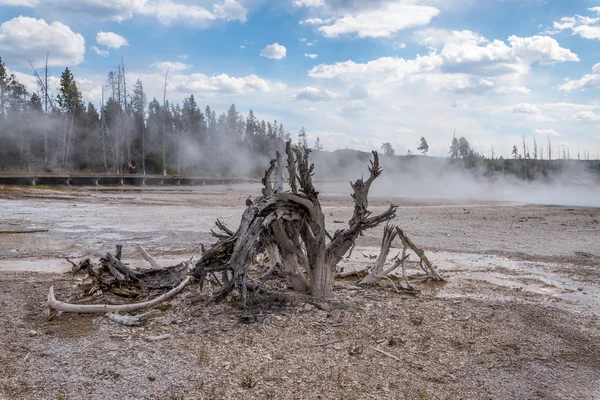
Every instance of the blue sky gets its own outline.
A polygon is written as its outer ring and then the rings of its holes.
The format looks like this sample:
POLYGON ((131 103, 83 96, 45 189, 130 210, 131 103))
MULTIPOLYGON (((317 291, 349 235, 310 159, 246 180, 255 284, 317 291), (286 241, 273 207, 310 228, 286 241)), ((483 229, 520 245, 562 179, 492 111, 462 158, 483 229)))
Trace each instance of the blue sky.
POLYGON ((259 118, 281 121, 294 135, 305 125, 311 144, 318 136, 329 150, 347 147, 364 150, 379 149, 383 142, 390 141, 399 155, 417 149, 421 135, 429 141, 431 155, 446 155, 454 129, 482 153, 508 156, 514 144, 520 145, 524 135, 532 154, 533 138, 546 154, 548 138, 552 141, 553 157, 560 148, 568 149, 572 158, 587 151, 592 159, 600 156, 600 0, 276 0, 0 0, 0 57, 28 88, 36 90, 28 60, 39 66, 49 52, 54 88, 65 65, 72 69, 86 100, 99 104, 107 74, 123 58, 129 82, 142 79, 151 97, 161 97, 165 71, 169 69, 168 98, 175 103, 192 93, 203 108, 207 103, 222 112, 233 102, 244 115, 251 107, 259 118))

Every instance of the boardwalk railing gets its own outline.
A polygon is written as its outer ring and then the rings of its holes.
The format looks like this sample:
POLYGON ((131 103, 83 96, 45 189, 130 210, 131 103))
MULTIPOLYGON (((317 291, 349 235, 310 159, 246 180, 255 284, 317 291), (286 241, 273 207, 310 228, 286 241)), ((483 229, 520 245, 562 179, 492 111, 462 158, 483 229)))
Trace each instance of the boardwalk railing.
POLYGON ((0 184, 11 185, 124 185, 185 185, 189 186, 200 185, 221 185, 245 183, 256 183, 256 180, 240 178, 223 178, 168 175, 118 174, 86 173, 0 173, 0 184))

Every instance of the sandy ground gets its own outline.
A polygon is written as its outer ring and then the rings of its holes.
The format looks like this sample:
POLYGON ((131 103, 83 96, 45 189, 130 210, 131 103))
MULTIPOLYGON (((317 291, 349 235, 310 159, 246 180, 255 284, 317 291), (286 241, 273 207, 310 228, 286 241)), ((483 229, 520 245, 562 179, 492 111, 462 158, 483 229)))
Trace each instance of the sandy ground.
MULTIPOLYGON (((126 244, 123 257, 134 266, 143 266, 130 244, 139 242, 162 263, 190 258, 202 242, 211 243, 210 230, 216 217, 233 227, 239 221, 245 199, 260 192, 258 184, 227 187, 163 188, 0 188, 0 399, 209 399, 214 398, 327 399, 600 399, 600 209, 487 203, 475 204, 373 197, 369 208, 375 212, 385 210, 390 202, 400 205, 396 222, 421 247, 449 280, 443 284, 419 284, 420 295, 413 297, 398 294, 385 282, 379 287, 355 291, 353 279, 336 283, 335 297, 318 308, 303 296, 261 297, 255 307, 259 321, 252 324, 241 323, 244 312, 229 303, 207 306, 197 300, 196 289, 190 288, 155 317, 136 328, 123 327, 99 315, 61 315, 47 322, 44 305, 49 285, 55 285, 58 299, 76 299, 81 293, 66 264, 64 257, 96 259, 119 243, 126 244), (154 342, 148 338, 169 333, 171 338, 154 342)), ((347 269, 366 266, 378 252, 382 229, 374 229, 361 238, 351 258, 341 264, 347 269)), ((349 197, 323 194, 322 201, 330 230, 343 226, 353 211, 349 197)))

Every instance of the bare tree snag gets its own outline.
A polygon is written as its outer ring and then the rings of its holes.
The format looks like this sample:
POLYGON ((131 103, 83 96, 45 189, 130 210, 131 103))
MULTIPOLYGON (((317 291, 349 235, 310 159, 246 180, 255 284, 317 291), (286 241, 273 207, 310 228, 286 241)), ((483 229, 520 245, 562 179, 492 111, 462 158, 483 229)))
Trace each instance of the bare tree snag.
POLYGON ((403 244, 412 250, 420 259, 426 266, 425 272, 434 280, 443 281, 444 279, 434 267, 427 257, 424 252, 415 245, 404 233, 399 227, 396 227, 396 230, 400 239, 402 240, 403 244))
MULTIPOLYGON (((370 270, 368 275, 359 282, 359 285, 371 285, 377 282, 381 279, 389 279, 388 276, 398 268, 401 267, 402 271, 402 275, 401 288, 406 291, 416 291, 408 279, 406 272, 405 263, 408 258, 407 250, 410 248, 421 260, 428 267, 423 269, 430 279, 442 281, 443 279, 432 265, 422 250, 418 248, 414 244, 404 233, 401 229, 395 226, 385 225, 380 253, 374 265, 370 270), (392 243, 396 236, 401 239, 403 247, 402 254, 393 259, 393 264, 386 269, 385 264, 392 243)), ((397 290, 399 288, 392 282, 397 290)))

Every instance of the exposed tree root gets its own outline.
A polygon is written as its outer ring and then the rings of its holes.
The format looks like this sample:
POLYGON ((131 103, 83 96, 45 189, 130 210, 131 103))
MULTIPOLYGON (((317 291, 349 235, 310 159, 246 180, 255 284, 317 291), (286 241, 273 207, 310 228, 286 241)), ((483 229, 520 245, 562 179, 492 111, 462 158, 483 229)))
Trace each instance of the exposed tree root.
POLYGON ((126 312, 130 312, 154 307, 172 298, 181 292, 186 286, 192 282, 193 278, 188 276, 182 280, 178 286, 158 297, 149 301, 138 303, 119 305, 97 304, 86 305, 82 304, 72 304, 59 301, 55 298, 54 291, 54 286, 50 287, 47 303, 48 311, 48 316, 54 311, 81 313, 105 313, 110 312, 115 313, 126 312))
MULTIPOLYGON (((70 312, 125 312, 152 307, 173 297, 193 280, 198 281, 201 290, 208 283, 212 288, 211 301, 220 301, 233 294, 244 308, 248 305, 248 295, 265 291, 269 280, 279 277, 286 279, 288 286, 299 292, 306 292, 318 299, 325 299, 332 295, 336 266, 355 245, 358 237, 365 231, 395 218, 397 206, 392 205, 383 213, 373 216, 368 209, 368 195, 371 184, 382 174, 378 154, 374 151, 367 180, 359 179, 350 184, 353 191, 354 211, 347 228, 338 230, 331 234, 327 232, 318 193, 312 182, 314 165, 308 163, 310 150, 295 146, 288 142, 286 148, 289 191, 284 191, 283 159, 279 152, 271 162, 262 180, 262 196, 246 201, 246 207, 237 230, 227 228, 220 220, 215 221, 218 231, 211 231, 217 242, 207 248, 202 247, 203 254, 197 261, 163 268, 139 245, 136 249, 153 268, 135 271, 121 261, 121 245, 117 246, 116 255, 108 253, 96 265, 87 258, 78 264, 72 263, 74 272, 87 272, 92 281, 83 286, 88 295, 101 291, 129 297, 145 297, 155 293, 165 293, 150 301, 125 305, 73 305, 55 300, 52 287, 48 297, 48 309, 70 312), (269 263, 267 272, 259 271, 252 265, 258 255, 268 253, 269 263)), ((386 225, 381 252, 375 264, 361 280, 361 285, 370 285, 382 279, 390 280, 396 290, 414 290, 406 276, 404 268, 407 249, 411 249, 425 264, 428 275, 437 280, 442 279, 421 250, 416 247, 398 227, 386 225), (392 242, 397 235, 402 241, 404 249, 402 257, 394 259, 392 266, 386 268, 385 263, 392 242), (399 267, 403 269, 404 285, 398 286, 387 276, 399 267)))

